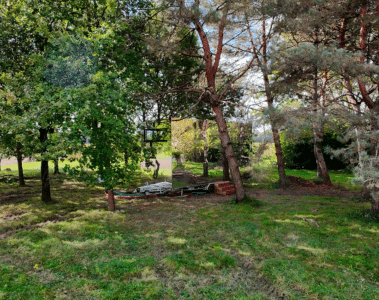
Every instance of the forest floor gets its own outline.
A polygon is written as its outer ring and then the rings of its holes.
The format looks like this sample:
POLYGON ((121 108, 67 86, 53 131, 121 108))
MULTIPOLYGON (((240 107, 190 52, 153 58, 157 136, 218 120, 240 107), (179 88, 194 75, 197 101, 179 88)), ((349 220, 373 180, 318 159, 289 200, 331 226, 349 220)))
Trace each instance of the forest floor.
POLYGON ((379 299, 379 220, 368 213, 370 204, 359 199, 359 191, 347 182, 347 175, 338 172, 330 175, 339 188, 326 188, 311 181, 315 174, 304 171, 292 172, 290 176, 301 175, 302 179, 292 178, 293 186, 281 190, 274 186, 247 182, 246 194, 259 200, 262 206, 254 207, 248 203, 235 204, 230 196, 210 194, 185 198, 126 199, 116 200, 116 213, 108 212, 104 191, 99 187, 89 187, 63 175, 52 175, 52 195, 55 203, 47 205, 40 202, 40 181, 37 171, 27 172, 27 187, 18 187, 16 180, 0 181, 0 299, 371 299, 379 299))

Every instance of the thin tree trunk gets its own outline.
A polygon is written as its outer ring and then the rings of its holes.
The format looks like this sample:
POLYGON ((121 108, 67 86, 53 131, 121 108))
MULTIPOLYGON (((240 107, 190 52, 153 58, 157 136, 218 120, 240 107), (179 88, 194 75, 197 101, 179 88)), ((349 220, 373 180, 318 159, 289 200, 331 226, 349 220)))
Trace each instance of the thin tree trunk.
MULTIPOLYGON (((47 160, 42 160, 41 163, 41 171, 42 191, 42 196, 41 198, 43 202, 48 203, 52 201, 51 197, 50 186, 49 169, 47 160)), ((40 128, 39 130, 40 132, 39 141, 42 143, 46 142, 48 138, 47 133, 48 135, 48 131, 49 130, 40 128)), ((43 146, 42 153, 41 152, 42 156, 46 151, 46 146, 43 146)))
POLYGON ((204 177, 208 177, 208 143, 207 134, 208 124, 209 124, 208 120, 202 120, 201 122, 200 120, 201 136, 205 143, 203 150, 204 159, 203 164, 203 175, 204 177))
POLYGON ((276 152, 278 170, 279 178, 279 183, 280 187, 285 187, 287 183, 286 182, 285 164, 283 156, 282 150, 279 133, 278 129, 276 128, 272 125, 272 133, 276 152))
POLYGON ((314 147, 314 153, 317 164, 319 167, 320 175, 323 180, 324 184, 329 186, 333 186, 332 185, 322 151, 321 144, 324 129, 323 120, 318 120, 319 117, 318 112, 318 87, 317 78, 318 72, 316 67, 314 75, 314 80, 313 87, 314 91, 313 102, 313 125, 314 147))
POLYGON ((371 211, 376 214, 379 214, 379 201, 377 200, 373 200, 372 202, 371 211))
POLYGON ((214 113, 215 120, 218 127, 219 135, 221 142, 221 146, 225 148, 225 152, 229 165, 229 169, 230 169, 233 182, 236 188, 236 201, 237 203, 243 200, 245 193, 241 176, 239 169, 238 164, 227 129, 227 125, 223 116, 222 110, 219 103, 215 105, 212 105, 212 109, 214 113))
POLYGON ((58 159, 55 159, 54 162, 54 174, 60 174, 59 169, 59 163, 58 159))
POLYGON ((23 158, 22 155, 22 151, 23 145, 22 147, 21 143, 17 142, 16 150, 17 152, 17 161, 18 165, 19 181, 19 185, 21 186, 25 186, 25 182, 24 178, 22 162, 23 158))
POLYGON ((176 162, 177 160, 177 165, 178 167, 182 167, 182 165, 181 154, 177 154, 179 155, 174 155, 176 162))
MULTIPOLYGON (((267 103, 269 108, 273 106, 273 97, 271 93, 269 78, 267 72, 267 39, 265 25, 265 18, 262 21, 262 33, 263 45, 262 43, 263 58, 262 63, 259 59, 258 55, 256 54, 256 58, 260 65, 264 80, 266 97, 267 103)), ((286 187, 287 181, 285 170, 285 164, 280 140, 279 131, 274 121, 270 119, 270 123, 272 130, 272 132, 276 153, 280 187, 286 187)), ((251 34, 250 29, 249 31, 250 37, 253 46, 253 38, 251 34)))
MULTIPOLYGON (((329 185, 327 186, 332 186, 332 183, 330 179, 327 167, 325 163, 324 157, 322 151, 320 143, 317 141, 315 136, 314 146, 314 151, 316 159, 318 162, 320 173, 320 175, 323 180, 324 184, 329 185)), ((317 133, 313 135, 316 136, 318 134, 317 133)))
MULTIPOLYGON (((355 113, 358 113, 359 108, 359 104, 360 105, 353 92, 353 89, 351 84, 351 80, 350 76, 346 73, 344 68, 342 68, 342 74, 344 85, 344 90, 346 94, 346 97, 348 105, 355 113)), ((339 44, 339 48, 345 49, 346 45, 346 30, 348 19, 344 18, 343 17, 339 30, 339 39, 338 37, 339 44)))
POLYGON ((320 164, 316 156, 316 161, 317 173, 317 177, 318 179, 322 179, 321 169, 320 164))
POLYGON ((52 201, 51 196, 50 186, 49 169, 48 162, 47 160, 43 160, 42 162, 41 160, 41 171, 42 191, 42 201, 46 203, 48 203, 52 201))
POLYGON ((153 178, 156 179, 158 178, 158 173, 160 168, 160 164, 156 158, 155 164, 156 162, 156 169, 154 171, 153 178))
POLYGON ((108 205, 109 211, 115 211, 115 201, 113 192, 113 188, 112 190, 108 190, 108 205))
MULTIPOLYGON (((204 54, 203 57, 205 64, 205 72, 208 86, 206 95, 204 96, 208 101, 212 109, 217 126, 222 147, 224 147, 229 166, 236 190, 236 201, 237 203, 243 200, 245 193, 240 172, 239 169, 237 160, 231 143, 226 124, 220 104, 219 97, 217 96, 216 81, 215 83, 216 74, 218 69, 223 48, 223 40, 224 30, 228 14, 228 9, 232 2, 226 2, 222 14, 218 30, 218 41, 216 54, 214 56, 214 62, 213 64, 212 54, 207 36, 203 29, 203 25, 198 17, 194 17, 192 21, 201 41, 204 54)), ((221 99, 223 94, 222 93, 220 97, 221 99)), ((244 72, 248 70, 246 68, 244 72)))
MULTIPOLYGON (((367 29, 367 25, 364 20, 365 15, 366 17, 367 11, 367 3, 362 6, 361 13, 361 23, 359 35, 359 47, 362 53, 361 57, 360 58, 360 63, 364 63, 365 61, 366 45, 367 33, 368 33, 367 29)), ((369 93, 364 83, 359 79, 358 80, 358 84, 362 97, 363 100, 368 107, 369 109, 373 109, 374 105, 374 100, 371 98, 369 93)))
POLYGON ((357 141, 357 146, 358 160, 358 164, 360 176, 363 180, 362 185, 362 189, 361 196, 364 200, 368 201, 372 201, 374 200, 366 183, 364 179, 363 172, 363 167, 362 158, 361 154, 363 150, 361 149, 361 145, 359 136, 359 132, 357 128, 355 128, 356 135, 357 141))

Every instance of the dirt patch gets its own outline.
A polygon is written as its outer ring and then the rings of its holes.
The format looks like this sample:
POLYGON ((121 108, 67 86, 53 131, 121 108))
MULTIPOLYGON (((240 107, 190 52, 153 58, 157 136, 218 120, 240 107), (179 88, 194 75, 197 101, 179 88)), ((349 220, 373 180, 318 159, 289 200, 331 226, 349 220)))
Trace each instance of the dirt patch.
POLYGON ((326 197, 349 198, 356 198, 360 196, 362 192, 356 192, 345 190, 326 188, 317 186, 315 187, 300 187, 302 188, 296 187, 292 187, 284 189, 278 189, 275 191, 277 195, 302 196, 313 196, 326 197))
POLYGON ((4 195, 0 197, 0 205, 16 204, 28 201, 29 199, 26 195, 22 194, 10 194, 8 195, 4 195))
POLYGON ((287 180, 289 181, 292 186, 303 187, 315 187, 316 185, 315 183, 306 179, 298 177, 292 176, 287 176, 287 180))
POLYGON ((172 180, 178 182, 180 182, 186 184, 205 184, 209 183, 209 180, 208 179, 204 177, 199 175, 195 175, 187 171, 183 170, 177 170, 172 173, 172 180))
POLYGON ((285 188, 280 188, 269 191, 267 190, 255 190, 251 192, 251 196, 260 198, 264 198, 265 194, 268 193, 277 195, 296 196, 313 196, 326 197, 349 198, 353 198, 360 197, 361 192, 351 191, 335 186, 330 186, 322 184, 317 184, 313 182, 303 178, 292 176, 286 176, 291 184, 285 188))
POLYGON ((317 184, 309 180, 303 178, 292 176, 287 176, 288 179, 291 185, 285 188, 281 188, 274 190, 274 193, 278 195, 301 196, 312 196, 325 197, 348 198, 353 198, 361 196, 361 192, 354 192, 335 186, 330 186, 323 184, 317 184))

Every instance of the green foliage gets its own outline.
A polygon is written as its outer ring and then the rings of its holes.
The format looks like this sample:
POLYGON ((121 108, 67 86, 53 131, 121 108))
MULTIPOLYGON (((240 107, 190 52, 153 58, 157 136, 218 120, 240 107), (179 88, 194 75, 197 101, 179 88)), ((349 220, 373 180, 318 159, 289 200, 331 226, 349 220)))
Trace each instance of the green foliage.
POLYGON ((83 36, 76 34, 62 34, 55 39, 51 39, 47 48, 45 62, 44 75, 47 81, 55 86, 66 87, 79 87, 88 84, 92 81, 92 76, 96 73, 97 65, 97 59, 94 55, 93 45, 90 44, 83 36))
MULTIPOLYGON (((316 160, 314 155, 313 134, 309 131, 305 131, 301 133, 301 136, 294 138, 286 138, 286 131, 281 131, 280 137, 284 160, 287 168, 294 169, 303 169, 313 170, 317 169, 316 160)), ((322 146, 324 158, 327 166, 329 170, 341 170, 349 167, 349 164, 345 161, 343 157, 334 157, 325 149, 328 147, 332 149, 338 149, 346 147, 346 144, 342 143, 337 133, 333 131, 326 129, 323 138, 322 146)))
MULTIPOLYGON (((246 164, 251 153, 252 149, 252 136, 251 127, 247 124, 240 125, 239 123, 228 122, 227 125, 233 148, 237 158, 242 164, 246 164), (240 135, 243 137, 242 144, 240 144, 240 135), (241 134, 241 130, 243 130, 242 135, 241 134)), ((193 160, 195 156, 197 161, 202 161, 202 155, 198 153, 203 151, 205 143, 200 137, 201 131, 198 125, 198 121, 196 121, 196 128, 190 128, 191 135, 184 135, 179 137, 182 144, 186 143, 187 147, 185 155, 188 160, 193 160)), ((217 127, 214 121, 209 121, 209 126, 207 130, 208 146, 208 162, 218 162, 221 158, 221 144, 217 127)))
POLYGON ((97 176, 101 178, 106 189, 110 189, 123 182, 129 182, 133 173, 139 168, 139 161, 142 159, 141 138, 136 132, 136 127, 134 123, 133 117, 136 110, 136 103, 130 98, 125 90, 117 81, 117 74, 105 74, 101 72, 94 76, 93 83, 80 89, 72 89, 67 91, 67 97, 70 97, 74 108, 72 114, 75 116, 70 124, 70 137, 67 146, 74 153, 79 152, 83 155, 79 160, 80 166, 76 168, 66 168, 69 173, 94 184, 97 180, 96 176, 84 170, 86 168, 95 171, 97 176), (128 164, 124 166, 124 152, 127 151, 128 160, 128 164), (85 143, 89 138, 89 144, 85 143))

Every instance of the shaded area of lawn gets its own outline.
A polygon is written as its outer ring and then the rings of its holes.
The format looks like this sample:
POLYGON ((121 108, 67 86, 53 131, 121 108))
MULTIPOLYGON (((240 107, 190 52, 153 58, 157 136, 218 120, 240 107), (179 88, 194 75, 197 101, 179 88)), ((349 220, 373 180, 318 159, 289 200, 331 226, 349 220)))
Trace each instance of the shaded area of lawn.
MULTIPOLYGON (((266 204, 258 209, 245 204, 233 205, 228 196, 207 195, 189 199, 171 198, 117 201, 117 208, 126 212, 110 213, 102 189, 98 187, 87 187, 62 175, 52 177, 52 193, 56 204, 44 205, 39 200, 40 187, 38 177, 33 178, 30 173, 26 188, 18 188, 16 184, 0 184, 0 299, 227 299, 376 299, 379 288, 378 244, 379 224, 354 217, 354 212, 369 208, 369 204, 346 199, 326 197, 298 197, 276 195, 274 189, 258 196, 266 204), (299 218, 316 219, 320 227, 299 218)), ((255 195, 255 191, 250 189, 249 194, 255 195)))

